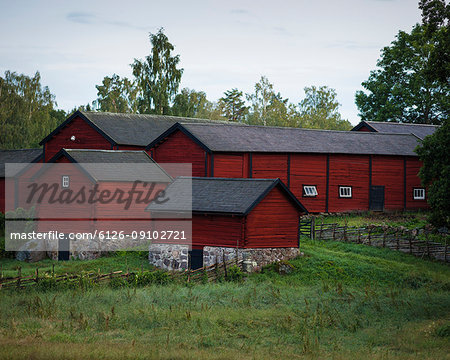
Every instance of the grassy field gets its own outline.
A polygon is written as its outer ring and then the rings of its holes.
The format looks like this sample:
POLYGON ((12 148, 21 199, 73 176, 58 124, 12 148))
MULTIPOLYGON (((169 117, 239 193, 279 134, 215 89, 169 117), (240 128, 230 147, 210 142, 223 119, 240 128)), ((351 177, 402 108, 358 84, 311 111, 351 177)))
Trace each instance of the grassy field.
MULTIPOLYGON (((290 261, 294 268, 290 274, 280 275, 270 267, 238 283, 228 282, 200 285, 175 284, 113 289, 106 285, 85 289, 8 291, 0 290, 0 358, 11 359, 145 359, 152 358, 175 359, 224 359, 237 358, 248 359, 298 358, 325 359, 447 359, 450 342, 450 268, 446 265, 387 250, 351 244, 328 242, 312 242, 304 240, 301 247, 306 256, 290 261)), ((74 260, 65 264, 65 272, 93 269, 116 270, 124 267, 125 256, 117 256, 83 263, 74 260)), ((126 262, 140 268, 141 257, 129 255, 126 262)), ((5 272, 19 264, 9 260, 1 262, 5 272)), ((49 266, 52 262, 44 261, 37 266, 49 266)))
POLYGON ((387 225, 395 227, 402 226, 411 229, 424 227, 427 223, 428 212, 424 210, 425 211, 399 212, 368 212, 349 214, 338 215, 316 216, 316 225, 319 225, 323 220, 324 224, 337 223, 341 225, 356 226, 363 226, 371 224, 378 225, 387 225))

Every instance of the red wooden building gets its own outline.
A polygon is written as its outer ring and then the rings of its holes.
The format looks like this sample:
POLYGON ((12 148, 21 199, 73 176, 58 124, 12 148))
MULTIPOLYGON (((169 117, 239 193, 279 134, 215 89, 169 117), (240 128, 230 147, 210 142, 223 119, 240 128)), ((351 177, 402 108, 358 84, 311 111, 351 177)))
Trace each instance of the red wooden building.
MULTIPOLYGON (((56 230, 60 232, 81 231, 91 232, 96 231, 123 231, 125 235, 137 230, 149 230, 149 218, 145 208, 173 179, 143 151, 115 150, 62 149, 51 159, 50 164, 42 164, 42 168, 34 174, 30 180, 40 186, 41 184, 58 185, 53 199, 73 199, 73 201, 49 201, 51 193, 36 205, 36 216, 39 220, 39 231, 56 230)), ((24 196, 29 197, 24 185, 24 196)), ((32 199, 38 199, 37 195, 32 199)))
POLYGON ((390 122, 364 121, 362 121, 352 129, 352 131, 375 132, 385 133, 408 134, 412 134, 416 136, 421 139, 428 135, 432 135, 438 127, 437 125, 419 124, 413 124, 390 122))
POLYGON ((10 163, 10 164, 19 163, 35 163, 42 162, 43 158, 43 154, 42 149, 22 149, 18 150, 1 150, 0 153, 0 212, 5 213, 5 194, 6 188, 5 175, 5 164, 10 163))
POLYGON ((359 210, 394 210, 427 208, 426 193, 417 175, 421 164, 414 150, 420 141, 416 136, 405 134, 389 134, 342 131, 310 130, 306 129, 253 126, 234 124, 226 125, 200 124, 175 124, 146 147, 157 163, 191 163, 193 176, 239 178, 280 178, 310 212, 339 212, 359 210))
MULTIPOLYGON (((160 204, 151 203, 147 209, 154 216, 172 219, 184 214, 192 224, 192 244, 191 257, 196 258, 202 258, 204 246, 236 249, 287 248, 298 248, 299 234, 299 221, 300 215, 306 214, 307 210, 279 179, 242 179, 220 178, 204 178, 200 177, 192 178, 180 177, 167 187, 166 192, 168 201, 160 204), (184 190, 192 185, 192 194, 184 190)), ((164 230, 168 223, 155 221, 155 230, 164 230)), ((204 266, 198 263, 192 268, 204 266)))
POLYGON ((153 115, 127 114, 100 112, 94 112, 76 111, 70 116, 60 125, 39 143, 43 146, 44 158, 44 162, 47 162, 63 148, 68 149, 94 149, 117 150, 143 150, 150 142, 177 122, 186 123, 196 122, 205 123, 211 122, 209 120, 153 115))

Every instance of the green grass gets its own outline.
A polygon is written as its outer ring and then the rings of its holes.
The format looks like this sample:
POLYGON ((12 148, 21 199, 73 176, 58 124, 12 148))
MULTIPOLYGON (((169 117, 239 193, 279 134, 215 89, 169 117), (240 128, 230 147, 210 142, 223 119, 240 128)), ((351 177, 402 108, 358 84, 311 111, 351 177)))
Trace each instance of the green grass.
POLYGON ((83 260, 57 261, 47 259, 32 263, 22 261, 18 261, 14 259, 0 259, 0 264, 2 271, 3 277, 14 277, 18 275, 18 268, 20 267, 22 272, 22 276, 33 275, 38 267, 39 274, 52 273, 53 267, 56 275, 63 274, 79 273, 93 271, 103 273, 108 273, 114 271, 126 271, 130 268, 130 271, 145 270, 150 270, 155 268, 148 263, 148 253, 144 254, 139 252, 119 252, 110 256, 101 257, 97 259, 87 261, 83 260))
POLYGON ((338 215, 316 216, 316 227, 323 221, 324 224, 328 224, 337 223, 341 225, 355 226, 357 227, 371 224, 380 225, 387 225, 395 227, 403 226, 410 229, 423 227, 427 224, 428 212, 424 210, 425 211, 403 212, 373 212, 353 213, 342 215, 338 215))
MULTIPOLYGON (((360 245, 330 242, 314 242, 303 240, 301 248, 305 256, 291 261, 294 270, 288 275, 278 275, 270 265, 261 273, 253 274, 240 283, 223 283, 187 286, 183 284, 157 285, 140 288, 112 289, 106 285, 86 289, 74 289, 42 291, 0 291, 0 358, 17 359, 85 359, 138 359, 157 358, 228 359, 232 358, 255 359, 289 358, 334 359, 448 359, 450 316, 450 268, 445 264, 419 259, 397 252, 360 245)), ((84 267, 116 264, 115 270, 124 264, 124 257, 117 257, 98 259, 80 266, 78 261, 70 261, 65 264, 67 271, 84 267)))

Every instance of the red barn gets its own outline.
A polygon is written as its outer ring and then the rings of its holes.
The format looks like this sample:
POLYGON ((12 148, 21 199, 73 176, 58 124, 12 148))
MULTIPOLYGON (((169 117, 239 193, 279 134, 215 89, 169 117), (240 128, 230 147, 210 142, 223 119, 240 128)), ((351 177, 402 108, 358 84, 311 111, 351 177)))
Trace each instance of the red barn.
POLYGON ((202 123, 209 122, 209 120, 154 115, 126 114, 102 112, 96 112, 76 111, 70 116, 60 125, 39 143, 43 146, 44 158, 44 162, 47 162, 63 148, 68 149, 94 149, 117 150, 143 150, 150 142, 177 122, 185 123, 198 122, 202 123))
MULTIPOLYGON (((75 233, 87 232, 92 234, 96 231, 123 232, 124 236, 134 231, 149 230, 149 218, 145 208, 173 179, 159 166, 155 163, 145 151, 70 149, 63 149, 51 159, 51 164, 42 164, 42 168, 33 175, 29 182, 34 184, 38 187, 42 184, 47 184, 50 188, 56 184, 56 190, 53 196, 50 190, 41 201, 37 201, 36 206, 37 229, 39 232, 56 231, 63 233, 77 232, 75 233)), ((21 190, 25 193, 23 198, 29 198, 32 190, 25 184, 21 190)), ((37 200, 42 192, 38 192, 33 197, 33 201, 37 200)))
MULTIPOLYGON (((168 201, 160 204, 151 203, 147 209, 151 212, 151 216, 163 216, 167 219, 173 219, 184 213, 188 219, 192 218, 192 244, 190 253, 192 261, 191 268, 198 268, 209 263, 204 264, 204 258, 203 249, 212 248, 220 251, 242 249, 266 249, 270 248, 289 249, 298 249, 299 233, 299 216, 308 213, 306 209, 279 179, 252 179, 206 178, 198 177, 194 178, 180 177, 165 189, 168 201), (187 191, 192 186, 192 195, 187 191)), ((167 226, 166 222, 155 221, 155 229, 161 231, 167 226)))
POLYGON ((10 163, 12 164, 17 163, 35 163, 42 162, 43 156, 42 149, 22 149, 18 150, 1 150, 0 153, 0 212, 5 213, 5 190, 6 185, 5 178, 5 164, 10 163))
POLYGON ((151 150, 153 158, 159 163, 191 163, 193 176, 245 178, 280 178, 287 186, 302 202, 310 212, 338 212, 360 210, 393 210, 427 208, 426 191, 420 184, 420 180, 417 175, 421 164, 413 149, 421 142, 416 136, 405 134, 390 134, 253 126, 234 124, 223 125, 203 124, 176 124, 169 129, 148 145, 147 150, 151 150))
POLYGON ((350 131, 376 132, 385 133, 408 134, 412 134, 416 136, 422 140, 425 136, 432 135, 438 127, 437 125, 419 124, 412 124, 392 122, 363 121, 362 121, 350 131))

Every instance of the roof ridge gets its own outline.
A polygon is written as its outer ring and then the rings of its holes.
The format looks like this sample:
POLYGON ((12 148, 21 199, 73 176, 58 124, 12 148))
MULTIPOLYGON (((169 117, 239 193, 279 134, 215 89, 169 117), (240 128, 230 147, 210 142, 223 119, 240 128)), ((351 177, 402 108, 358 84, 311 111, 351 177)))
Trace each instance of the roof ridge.
MULTIPOLYGON (((405 135, 409 136, 413 134, 409 133, 396 133, 374 132, 369 133, 367 132, 357 131, 335 130, 322 129, 300 128, 293 127, 273 126, 256 125, 240 124, 224 124, 220 126, 240 127, 241 126, 247 128, 272 129, 290 130, 301 131, 320 132, 346 134, 353 134, 349 136, 358 136, 363 135, 367 136, 380 135, 399 135, 403 136, 405 135)), ((209 124, 193 123, 186 124, 179 124, 185 126, 213 126, 209 124)))
POLYGON ((424 124, 416 123, 418 124, 412 123, 394 122, 376 121, 363 121, 369 124, 383 124, 396 125, 400 125, 419 126, 423 126, 434 127, 438 127, 441 125, 428 124, 424 124))
POLYGON ((267 181, 273 182, 279 180, 279 178, 270 179, 260 178, 235 178, 215 177, 194 177, 184 176, 180 176, 176 178, 179 179, 183 179, 202 180, 217 180, 236 181, 267 181))
POLYGON ((99 152, 118 153, 146 153, 145 150, 121 150, 101 149, 75 149, 63 148, 64 150, 68 152, 72 151, 89 152, 99 152))

